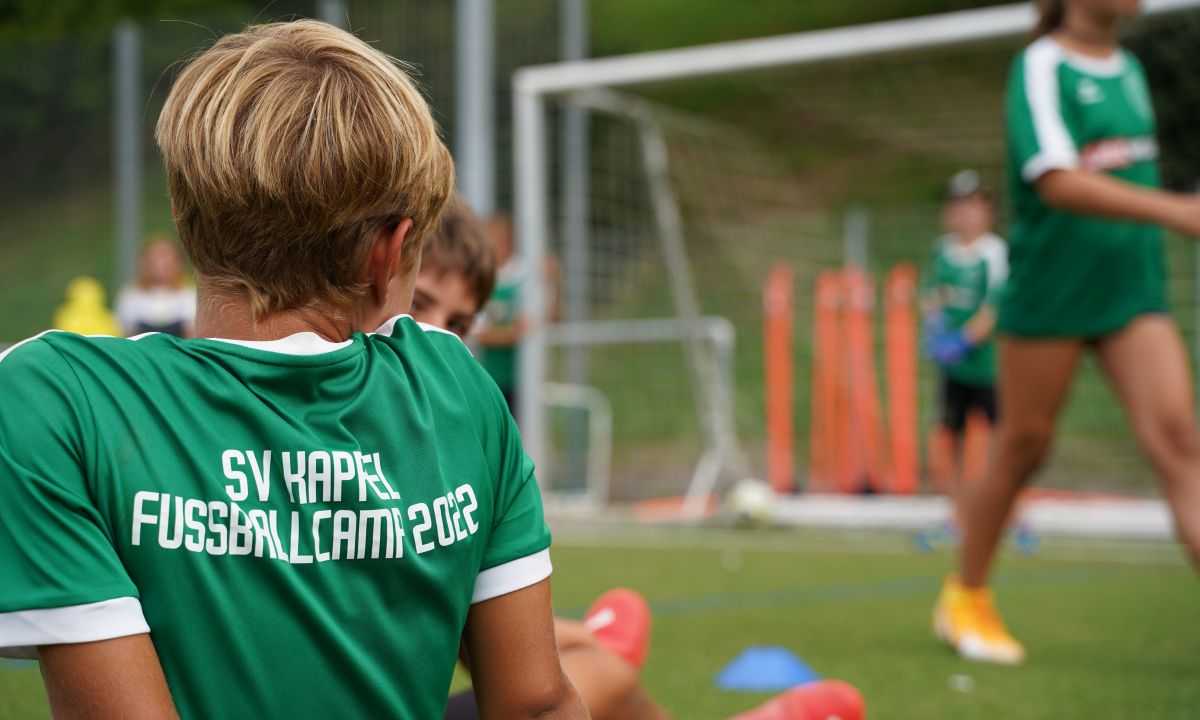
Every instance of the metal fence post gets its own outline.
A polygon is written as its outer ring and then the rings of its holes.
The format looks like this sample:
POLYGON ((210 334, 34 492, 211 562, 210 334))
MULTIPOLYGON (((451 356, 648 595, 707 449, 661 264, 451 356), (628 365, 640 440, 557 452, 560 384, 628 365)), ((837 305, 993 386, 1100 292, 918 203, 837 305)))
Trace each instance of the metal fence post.
POLYGON ((347 15, 345 6, 343 0, 317 0, 317 18, 325 22, 338 27, 346 27, 347 15))
POLYGON ((494 48, 494 10, 492 0, 456 0, 456 83, 455 144, 459 188, 469 205, 481 216, 491 215, 496 209, 495 175, 494 48))
POLYGON ((114 27, 112 40, 114 53, 113 76, 113 170, 114 176, 115 254, 114 292, 134 278, 142 227, 142 176, 143 172, 142 117, 140 112, 142 96, 140 79, 142 46, 140 25, 130 20, 122 20, 114 27))
MULTIPOLYGON (((589 110, 568 103, 561 114, 561 216, 563 264, 562 282, 563 318, 572 323, 588 321, 590 288, 589 253, 590 179, 589 110)), ((588 54, 588 28, 587 5, 584 0, 560 0, 561 58, 566 61, 585 59, 588 54)), ((592 439, 587 418, 571 415, 567 426, 566 471, 568 478, 584 477, 587 471, 588 445, 592 439)), ((587 383, 590 348, 575 344, 567 350, 565 373, 567 382, 578 386, 587 383)))
MULTIPOLYGON (((589 314, 589 255, 588 251, 589 193, 589 115, 586 109, 568 104, 562 114, 562 216, 563 238, 564 318, 569 322, 585 322, 589 314)), ((588 54, 588 29, 587 6, 584 0, 561 0, 562 59, 567 61, 585 59, 588 54)), ((568 352, 566 374, 568 382, 579 384, 587 382, 587 348, 574 347, 568 352)))
POLYGON ((526 451, 546 475, 548 458, 545 412, 539 390, 545 378, 547 353, 546 342, 545 278, 543 273, 547 234, 547 184, 544 107, 542 98, 536 91, 523 86, 518 72, 514 95, 514 165, 516 188, 516 230, 519 237, 526 280, 522 292, 521 304, 530 326, 518 353, 518 418, 526 451))

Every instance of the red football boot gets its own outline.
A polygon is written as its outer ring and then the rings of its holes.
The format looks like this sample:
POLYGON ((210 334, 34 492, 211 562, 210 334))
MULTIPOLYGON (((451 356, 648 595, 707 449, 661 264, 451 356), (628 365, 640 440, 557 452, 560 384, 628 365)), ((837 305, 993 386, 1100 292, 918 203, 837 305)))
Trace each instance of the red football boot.
POLYGON ((631 589, 617 588, 606 592, 595 601, 584 618, 583 623, 601 645, 639 669, 644 665, 649 649, 651 618, 650 608, 642 595, 631 589))
POLYGON ((865 707, 861 694, 852 686, 842 681, 832 680, 811 683, 795 687, 773 698, 757 708, 738 715, 732 720, 865 720, 865 707))

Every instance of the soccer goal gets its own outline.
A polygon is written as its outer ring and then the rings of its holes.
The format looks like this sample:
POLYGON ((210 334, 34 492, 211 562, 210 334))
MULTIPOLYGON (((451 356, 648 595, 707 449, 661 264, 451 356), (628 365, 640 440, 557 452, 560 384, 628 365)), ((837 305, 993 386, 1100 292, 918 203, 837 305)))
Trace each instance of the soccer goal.
MULTIPOLYGON (((652 501, 696 513, 729 482, 763 475, 765 382, 763 368, 763 283, 771 268, 785 264, 795 279, 795 478, 800 490, 810 486, 814 293, 823 272, 850 264, 862 270, 875 304, 886 273, 899 266, 921 267, 940 233, 940 204, 943 183, 958 169, 974 168, 1005 205, 1003 97, 1007 69, 1035 21, 1032 3, 1019 4, 714 45, 525 68, 514 75, 516 227, 526 272, 523 297, 530 325, 520 353, 520 420, 527 450, 539 465, 549 498, 575 493, 596 504, 652 501), (563 130, 562 117, 583 114, 589 127, 582 137, 563 130)), ((1194 187, 1200 165, 1200 84, 1191 72, 1200 44, 1200 0, 1146 0, 1144 16, 1128 28, 1126 42, 1148 68, 1159 121, 1167 183, 1194 187)), ((1078 383, 1051 475, 1066 487, 1082 478, 1093 489, 1148 488, 1133 442, 1103 382, 1092 372, 1078 383)), ((1200 291, 1192 245, 1172 240, 1173 300, 1190 324, 1200 291)), ((926 367, 919 376, 919 427, 931 422, 933 382, 926 367)), ((890 383, 882 362, 873 365, 884 406, 890 383)))

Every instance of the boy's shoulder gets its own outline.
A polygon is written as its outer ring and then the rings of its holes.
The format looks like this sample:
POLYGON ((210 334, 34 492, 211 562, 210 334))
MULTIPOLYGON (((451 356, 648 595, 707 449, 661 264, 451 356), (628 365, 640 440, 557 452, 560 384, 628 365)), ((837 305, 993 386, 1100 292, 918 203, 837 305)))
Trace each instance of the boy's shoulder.
POLYGON ((150 333, 132 338, 102 335, 84 335, 58 330, 48 330, 12 345, 0 352, 0 396, 9 399, 23 396, 28 402, 43 403, 42 409, 51 413, 50 406, 59 407, 73 403, 87 404, 88 391, 97 386, 103 387, 108 394, 120 393, 122 389, 151 382, 153 377, 170 377, 169 373, 155 373, 154 368, 168 363, 171 355, 176 354, 179 338, 158 333, 150 333))
POLYGON ((390 320, 373 333, 367 335, 367 342, 377 345, 377 352, 393 353, 414 373, 423 377, 427 389, 438 396, 452 398, 454 403, 465 402, 483 417, 502 420, 507 412, 503 399, 490 376, 458 335, 438 327, 417 321, 409 315, 401 315, 390 320))
POLYGON ((989 262, 994 262, 1001 261, 1007 258, 1008 248, 1006 241, 998 235, 994 233, 987 233, 976 240, 979 245, 982 253, 989 262))
POLYGON ((452 356, 471 356, 470 351, 458 335, 442 328, 415 320, 411 315, 404 314, 393 317, 372 333, 368 334, 368 338, 394 344, 425 346, 441 354, 452 356))
POLYGON ((88 404, 88 386, 101 385, 110 393, 117 392, 121 384, 128 379, 144 377, 146 365, 135 361, 133 354, 144 349, 138 341, 111 336, 89 336, 58 330, 49 330, 14 344, 0 352, 0 397, 5 401, 0 410, 0 435, 10 438, 20 437, 23 444, 51 437, 68 428, 78 429, 81 415, 88 404), (39 435, 39 430, 51 433, 39 435))
POLYGON ((11 373, 18 368, 26 368, 39 363, 83 361, 89 358, 107 357, 117 361, 130 360, 135 357, 161 352, 174 345, 178 338, 160 333, 148 333, 130 338, 106 335, 86 335, 60 330, 50 329, 16 343, 0 351, 0 367, 11 373))
POLYGON ((441 328, 417 321, 409 315, 400 315, 393 318, 372 333, 367 335, 367 341, 386 345, 394 352, 405 357, 407 361, 427 367, 432 364, 450 367, 456 376, 475 375, 483 372, 470 350, 458 335, 441 328))

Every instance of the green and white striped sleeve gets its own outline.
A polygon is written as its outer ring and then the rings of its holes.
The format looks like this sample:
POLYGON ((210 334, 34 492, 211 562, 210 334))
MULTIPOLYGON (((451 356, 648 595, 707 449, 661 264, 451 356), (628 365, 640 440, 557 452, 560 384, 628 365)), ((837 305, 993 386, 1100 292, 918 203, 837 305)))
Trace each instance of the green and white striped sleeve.
POLYGON ((1057 169, 1072 169, 1078 166, 1078 150, 1062 113, 1059 73, 1062 57, 1061 49, 1048 37, 1034 42, 1017 58, 1010 75, 1007 91, 1006 113, 1007 129, 1010 150, 1025 182, 1032 183, 1049 171, 1057 169))

